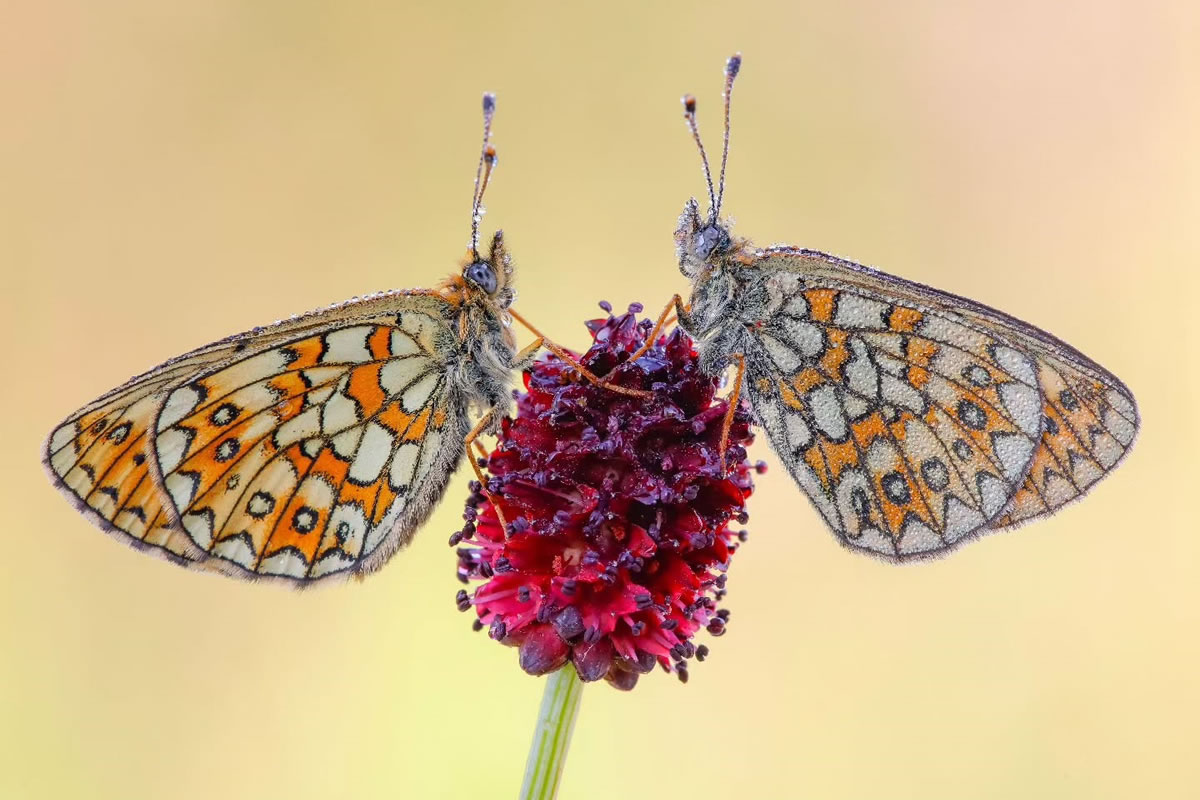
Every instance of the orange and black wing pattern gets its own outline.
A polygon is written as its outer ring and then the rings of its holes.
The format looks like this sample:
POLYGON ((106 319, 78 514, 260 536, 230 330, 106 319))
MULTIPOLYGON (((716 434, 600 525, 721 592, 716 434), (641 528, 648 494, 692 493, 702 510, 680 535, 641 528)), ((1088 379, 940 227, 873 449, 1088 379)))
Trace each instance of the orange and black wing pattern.
POLYGON ((47 439, 45 461, 57 485, 99 524, 135 545, 154 548, 180 562, 199 564, 245 578, 274 578, 297 583, 372 571, 406 543, 440 496, 461 454, 468 425, 464 404, 448 386, 447 366, 459 345, 445 300, 431 293, 396 292, 346 304, 228 339, 175 360, 119 388, 67 419, 47 439))
POLYGON ((775 248, 763 252, 753 268, 771 270, 772 310, 752 334, 756 352, 747 358, 750 397, 777 453, 843 543, 895 561, 938 555, 973 537, 1049 513, 1082 494, 1119 462, 1133 441, 1138 422, 1132 394, 1119 380, 1053 337, 986 307, 812 251, 775 248))

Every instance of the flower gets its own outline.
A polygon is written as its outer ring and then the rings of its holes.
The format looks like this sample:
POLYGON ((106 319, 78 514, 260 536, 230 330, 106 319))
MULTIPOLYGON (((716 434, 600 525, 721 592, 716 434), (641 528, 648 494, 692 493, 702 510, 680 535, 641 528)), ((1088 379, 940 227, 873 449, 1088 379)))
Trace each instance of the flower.
POLYGON ((579 361, 613 384, 651 392, 650 399, 622 394, 585 382, 570 364, 548 355, 525 372, 526 393, 516 393, 518 416, 504 421, 497 448, 481 463, 491 475, 486 489, 474 481, 466 504, 464 528, 450 537, 458 552, 458 577, 462 582, 485 581, 472 592, 458 591, 458 608, 476 611, 475 629, 487 627, 492 638, 519 649, 520 666, 531 675, 545 674, 571 662, 584 682, 605 678, 616 688, 629 689, 657 663, 686 682, 689 658, 705 659, 708 649, 691 641, 702 628, 715 637, 723 634, 730 614, 716 605, 724 597, 728 562, 747 532, 730 530, 730 522, 746 523, 745 501, 753 489, 750 471, 766 467, 747 463, 745 446, 751 441, 750 417, 744 408, 735 412, 725 455, 729 468, 722 475, 719 449, 727 402, 716 398, 717 380, 700 372, 693 342, 681 329, 661 338, 635 362, 628 361, 654 327, 650 319, 637 320, 638 303, 617 317, 602 303, 609 317, 587 322, 595 343, 579 361), (492 500, 500 502, 507 528, 503 530, 492 500))

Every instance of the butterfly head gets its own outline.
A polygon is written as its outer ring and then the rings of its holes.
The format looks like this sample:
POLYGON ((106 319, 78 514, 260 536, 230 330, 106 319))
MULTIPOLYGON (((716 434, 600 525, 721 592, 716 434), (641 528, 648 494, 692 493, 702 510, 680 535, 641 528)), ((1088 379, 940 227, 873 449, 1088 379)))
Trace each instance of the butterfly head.
POLYGON ((497 231, 493 237, 488 257, 483 259, 476 251, 470 251, 463 263, 460 281, 452 281, 460 286, 465 300, 473 300, 497 306, 500 310, 507 309, 515 300, 515 290, 511 287, 513 270, 510 256, 504 244, 503 231, 497 231))
POLYGON ((675 233, 676 253, 681 271, 689 280, 696 281, 718 266, 723 258, 733 247, 734 241, 731 235, 729 226, 726 222, 712 218, 705 219, 700 216, 697 201, 692 197, 684 207, 675 233))
POLYGON ((725 172, 728 158, 730 125, 730 105, 733 85, 741 66, 741 54, 734 54, 725 64, 724 108, 724 132, 720 176, 716 187, 699 131, 696 116, 696 99, 690 95, 683 97, 685 119, 699 151, 710 201, 710 210, 706 218, 701 218, 697 201, 693 197, 685 206, 675 234, 677 253, 681 270, 689 279, 696 280, 712 270, 733 247, 734 243, 727 223, 720 218, 725 184, 725 172))

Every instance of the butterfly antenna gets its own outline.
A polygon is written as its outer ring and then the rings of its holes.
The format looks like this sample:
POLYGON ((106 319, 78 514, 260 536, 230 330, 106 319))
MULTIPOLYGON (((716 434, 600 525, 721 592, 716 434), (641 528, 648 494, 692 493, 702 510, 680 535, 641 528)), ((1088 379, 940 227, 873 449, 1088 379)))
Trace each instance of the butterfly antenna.
POLYGON ((696 101, 693 95, 685 95, 682 99, 685 110, 685 118, 689 128, 700 154, 710 200, 710 207, 715 220, 716 202, 716 197, 709 164, 699 131, 696 116, 696 101))
POLYGON ((482 200, 497 160, 496 151, 490 144, 491 126, 495 108, 495 94, 485 93, 482 100, 482 105, 484 121, 481 154, 475 178, 472 206, 471 239, 471 250, 475 259, 479 260, 478 247, 479 236, 478 231, 483 212, 482 200))
POLYGON ((742 57, 740 53, 736 53, 727 60, 725 71, 725 82, 723 95, 724 103, 724 137, 719 182, 719 187, 716 198, 714 218, 719 214, 723 199, 725 187, 726 168, 730 142, 730 119, 731 99, 734 82, 740 70, 742 57))

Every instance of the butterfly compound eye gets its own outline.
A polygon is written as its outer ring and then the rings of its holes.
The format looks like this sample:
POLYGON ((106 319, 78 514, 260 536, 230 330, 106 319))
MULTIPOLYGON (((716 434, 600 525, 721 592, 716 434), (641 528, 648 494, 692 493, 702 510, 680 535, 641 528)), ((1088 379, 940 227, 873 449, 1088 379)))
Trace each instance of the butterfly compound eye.
POLYGON ((491 294, 496 291, 498 283, 497 277, 490 264, 481 261, 477 261, 469 265, 464 271, 464 277, 476 285, 486 293, 491 294))
POLYGON ((708 224, 695 234, 695 252, 697 257, 702 260, 706 260, 715 252, 726 248, 730 241, 729 234, 721 227, 714 224, 708 224))

